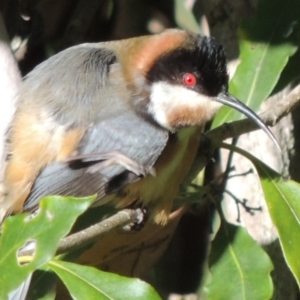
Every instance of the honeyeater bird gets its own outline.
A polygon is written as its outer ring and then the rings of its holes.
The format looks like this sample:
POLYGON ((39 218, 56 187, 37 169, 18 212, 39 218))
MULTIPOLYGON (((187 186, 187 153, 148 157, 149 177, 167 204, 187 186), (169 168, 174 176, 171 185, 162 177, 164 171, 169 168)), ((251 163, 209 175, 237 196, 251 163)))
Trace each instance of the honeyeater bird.
POLYGON ((113 201, 118 207, 125 207, 135 202, 147 208, 153 221, 159 224, 165 224, 172 207, 172 202, 192 165, 199 144, 200 134, 205 123, 211 119, 223 103, 240 111, 255 122, 276 142, 271 132, 254 112, 228 93, 228 76, 224 48, 213 38, 174 29, 155 35, 108 42, 82 44, 65 50, 49 58, 26 76, 21 89, 16 111, 12 121, 8 141, 9 152, 4 181, 4 192, 1 197, 0 208, 1 218, 13 213, 34 210, 43 196, 54 194, 78 196, 97 194, 95 205, 113 201))

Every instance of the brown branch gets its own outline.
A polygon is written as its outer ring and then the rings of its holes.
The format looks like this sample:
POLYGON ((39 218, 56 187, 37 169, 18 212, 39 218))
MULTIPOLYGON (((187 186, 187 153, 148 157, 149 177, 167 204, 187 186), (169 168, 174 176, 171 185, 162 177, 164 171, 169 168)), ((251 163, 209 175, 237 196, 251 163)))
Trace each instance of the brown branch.
POLYGON ((114 215, 81 231, 63 238, 59 244, 57 254, 60 254, 83 247, 96 241, 101 237, 115 229, 122 227, 126 225, 135 221, 137 217, 137 213, 136 210, 130 209, 125 209, 118 212, 114 215))
MULTIPOLYGON (((268 107, 274 107, 263 113, 259 114, 260 117, 267 125, 272 126, 276 125, 280 120, 291 112, 295 108, 300 104, 300 85, 298 85, 286 96, 281 100, 276 99, 276 103, 273 99, 267 101, 275 102, 273 106, 268 103, 268 107)), ((228 124, 226 123, 206 133, 205 136, 213 141, 221 141, 226 139, 231 138, 259 129, 258 126, 248 119, 244 119, 242 120, 233 122, 228 124)))
MULTIPOLYGON (((125 209, 118 212, 112 216, 89 227, 76 233, 70 235, 62 239, 59 244, 56 254, 62 254, 83 247, 92 243, 96 241, 101 237, 109 233, 113 230, 122 227, 135 221, 138 213, 133 209, 125 209)), ((18 252, 18 258, 20 263, 29 262, 33 259, 33 257, 35 250, 35 243, 25 246, 25 247, 18 252)))
MULTIPOLYGON (((230 123, 226 123, 202 135, 202 138, 200 143, 198 152, 191 169, 183 185, 184 186, 188 185, 210 161, 217 143, 226 139, 231 138, 259 129, 259 127, 249 119, 244 119, 230 123)), ((273 107, 263 113, 259 114, 261 118, 267 125, 272 126, 276 125, 281 119, 287 115, 300 104, 300 85, 298 85, 287 95, 280 100, 271 98, 266 102, 266 107, 273 107)))

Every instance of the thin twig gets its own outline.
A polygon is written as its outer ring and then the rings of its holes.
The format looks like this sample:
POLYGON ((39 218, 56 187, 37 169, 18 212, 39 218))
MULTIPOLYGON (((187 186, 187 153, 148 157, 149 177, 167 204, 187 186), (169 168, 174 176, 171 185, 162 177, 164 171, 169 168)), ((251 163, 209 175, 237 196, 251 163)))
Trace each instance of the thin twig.
MULTIPOLYGON (((59 244, 56 254, 62 254, 67 252, 73 250, 83 247, 92 243, 96 241, 101 237, 105 235, 118 228, 122 227, 135 221, 137 217, 137 212, 133 209, 125 209, 118 212, 114 215, 87 228, 76 233, 70 235, 62 239, 59 244)), ((35 247, 25 247, 24 249, 19 251, 18 256, 19 262, 22 263, 26 262, 26 263, 30 262, 33 258, 35 247)))
MULTIPOLYGON (((226 123, 214 129, 203 134, 200 142, 199 149, 192 166, 183 184, 184 187, 189 184, 210 161, 217 143, 224 140, 231 138, 259 129, 255 123, 248 119, 237 121, 230 123, 226 123)), ((259 115, 261 118, 267 125, 272 126, 276 125, 281 119, 287 115, 300 104, 300 85, 298 85, 286 96, 279 101, 277 97, 275 101, 273 99, 269 99, 266 103, 268 107, 272 107, 272 110, 269 110, 259 115)))
MULTIPOLYGON (((264 123, 270 126, 276 125, 280 120, 291 112, 295 108, 300 104, 300 85, 298 85, 286 96, 281 100, 276 99, 276 102, 271 106, 268 105, 268 107, 273 107, 273 108, 263 113, 259 114, 260 118, 264 121, 264 123)), ((214 141, 220 141, 224 140, 228 138, 232 138, 240 135, 246 133, 259 129, 258 126, 248 119, 237 121, 227 124, 222 125, 210 131, 205 134, 208 138, 214 141)))
POLYGON ((98 240, 101 237, 110 232, 114 229, 122 227, 126 225, 135 221, 137 217, 137 213, 136 210, 130 209, 125 209, 112 216, 81 231, 63 238, 58 247, 57 254, 60 254, 83 247, 98 240))

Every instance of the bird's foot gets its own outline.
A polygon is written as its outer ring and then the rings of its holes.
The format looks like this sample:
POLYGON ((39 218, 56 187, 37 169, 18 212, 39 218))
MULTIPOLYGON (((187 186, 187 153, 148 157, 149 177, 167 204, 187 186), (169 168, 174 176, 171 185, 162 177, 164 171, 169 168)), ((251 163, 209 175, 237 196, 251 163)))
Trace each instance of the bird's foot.
POLYGON ((128 231, 138 231, 142 229, 145 225, 146 222, 148 218, 147 209, 143 207, 139 207, 141 208, 136 208, 137 216, 136 220, 133 222, 129 224, 124 226, 123 229, 123 230, 128 231))

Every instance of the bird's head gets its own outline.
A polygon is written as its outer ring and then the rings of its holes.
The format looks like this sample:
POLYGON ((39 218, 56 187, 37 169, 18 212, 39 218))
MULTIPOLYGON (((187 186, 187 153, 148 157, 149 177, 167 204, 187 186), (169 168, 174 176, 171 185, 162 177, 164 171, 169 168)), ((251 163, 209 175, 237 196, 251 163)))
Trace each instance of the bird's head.
POLYGON ((129 54, 126 63, 130 66, 132 79, 136 73, 141 74, 145 81, 136 81, 135 85, 147 85, 147 94, 149 95, 138 109, 143 110, 161 126, 171 131, 175 131, 180 128, 189 126, 202 125, 209 121, 223 104, 231 107, 241 112, 254 122, 278 145, 272 133, 256 113, 228 92, 228 77, 226 56, 223 46, 211 37, 204 37, 200 35, 173 29, 156 35, 129 40, 127 47, 129 54))

